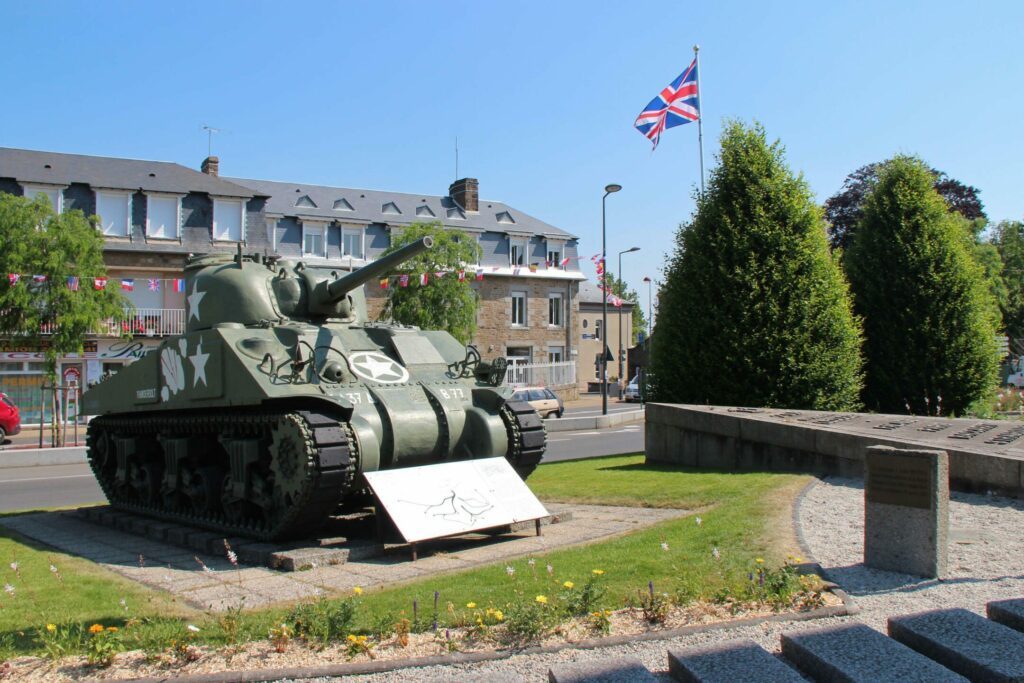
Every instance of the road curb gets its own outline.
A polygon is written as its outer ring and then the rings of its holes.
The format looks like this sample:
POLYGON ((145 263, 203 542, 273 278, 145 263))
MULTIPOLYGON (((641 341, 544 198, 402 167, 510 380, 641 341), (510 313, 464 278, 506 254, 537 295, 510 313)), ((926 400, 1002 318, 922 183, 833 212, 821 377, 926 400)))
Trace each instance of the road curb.
POLYGON ((568 417, 543 420, 547 433, 593 429, 599 429, 637 422, 644 420, 644 410, 640 409, 633 411, 625 411, 592 417, 568 417))
POLYGON ((0 469, 23 467, 80 464, 85 464, 87 460, 84 446, 71 447, 34 449, 0 450, 0 469))

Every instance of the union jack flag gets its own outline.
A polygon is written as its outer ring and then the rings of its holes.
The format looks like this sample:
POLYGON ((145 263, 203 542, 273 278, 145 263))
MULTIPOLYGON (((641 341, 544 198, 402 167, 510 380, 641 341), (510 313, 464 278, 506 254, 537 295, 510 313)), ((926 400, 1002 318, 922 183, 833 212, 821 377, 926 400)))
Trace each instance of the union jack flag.
POLYGON ((697 79, 697 62, 696 57, 686 70, 647 105, 637 118, 634 125, 640 132, 653 142, 653 149, 657 147, 661 134, 665 129, 685 124, 699 119, 699 97, 697 79))
POLYGON ((160 279, 148 279, 148 287, 149 291, 160 291, 160 279))

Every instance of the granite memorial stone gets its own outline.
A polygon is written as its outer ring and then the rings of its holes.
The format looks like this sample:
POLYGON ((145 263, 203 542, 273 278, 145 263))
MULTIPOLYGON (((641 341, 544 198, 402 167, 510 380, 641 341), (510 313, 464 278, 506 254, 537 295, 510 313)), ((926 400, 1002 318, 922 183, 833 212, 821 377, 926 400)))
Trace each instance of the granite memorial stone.
POLYGON ((865 504, 864 563, 870 567, 931 578, 941 578, 945 574, 947 557, 949 487, 948 482, 948 459, 945 451, 901 449, 884 446, 872 446, 867 449, 865 460, 865 504))

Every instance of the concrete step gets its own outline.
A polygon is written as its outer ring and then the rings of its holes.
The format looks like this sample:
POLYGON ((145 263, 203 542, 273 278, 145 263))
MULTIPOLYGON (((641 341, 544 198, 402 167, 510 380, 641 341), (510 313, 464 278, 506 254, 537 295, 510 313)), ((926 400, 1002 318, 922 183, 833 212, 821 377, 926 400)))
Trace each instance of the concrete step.
POLYGON ((781 634, 782 654, 803 672, 817 681, 848 683, 912 683, 965 682, 964 678, 908 647, 862 624, 848 624, 839 626, 781 634))
POLYGON ((798 673, 749 639, 738 639, 706 646, 696 646, 668 652, 669 673, 676 680, 685 683, 733 683, 740 680, 749 683, 803 683, 804 679, 798 673))
POLYGON ((995 601, 991 602, 986 605, 986 612, 989 619, 1009 627, 1017 631, 1024 632, 1024 599, 1008 599, 1010 600, 995 601))
POLYGON ((890 636, 973 681, 1024 681, 1024 635, 1010 628, 963 609, 946 609, 890 618, 887 623, 890 636))
POLYGON ((591 661, 561 664, 549 668, 548 679, 552 683, 654 683, 659 679, 638 660, 628 657, 620 657, 591 661))

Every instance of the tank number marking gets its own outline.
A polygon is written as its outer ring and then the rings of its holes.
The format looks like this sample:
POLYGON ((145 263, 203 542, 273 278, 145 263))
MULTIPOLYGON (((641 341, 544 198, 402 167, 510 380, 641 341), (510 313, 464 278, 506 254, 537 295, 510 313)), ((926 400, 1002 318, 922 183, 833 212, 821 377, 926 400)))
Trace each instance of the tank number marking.
POLYGON ((156 398, 156 388, 151 388, 149 389, 141 389, 136 391, 136 399, 152 399, 156 398))
POLYGON ((344 394, 352 404, 359 405, 365 403, 370 404, 374 404, 377 402, 372 395, 368 394, 365 395, 365 402, 364 399, 364 394, 357 392, 349 392, 344 394))
POLYGON ((437 391, 444 399, 465 399, 466 397, 465 390, 461 388, 452 388, 448 389, 442 388, 438 388, 437 391))

